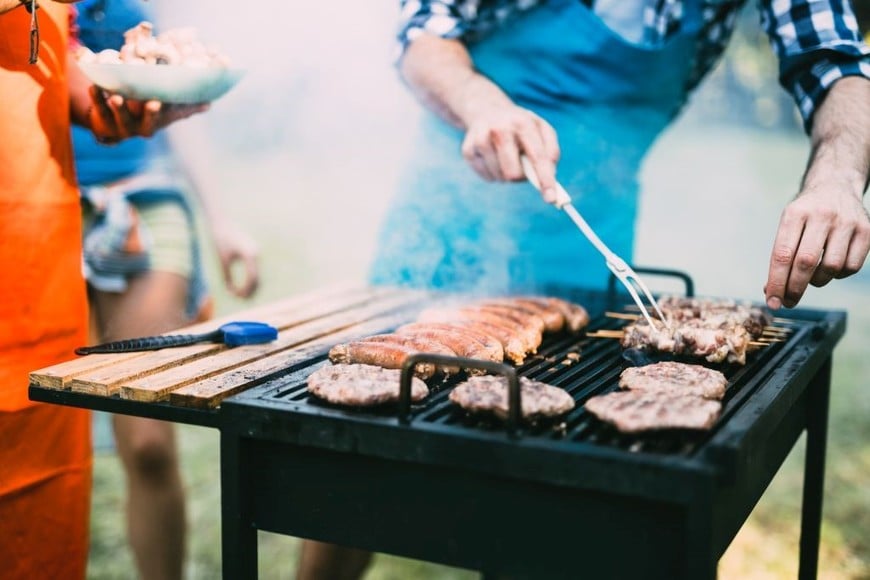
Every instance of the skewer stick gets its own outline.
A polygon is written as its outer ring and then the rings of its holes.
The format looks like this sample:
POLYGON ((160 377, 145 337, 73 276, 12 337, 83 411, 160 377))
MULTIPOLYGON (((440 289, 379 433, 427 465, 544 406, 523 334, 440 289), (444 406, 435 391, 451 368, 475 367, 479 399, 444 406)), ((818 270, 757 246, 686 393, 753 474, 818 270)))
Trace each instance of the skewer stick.
POLYGON ((634 321, 639 319, 642 317, 640 315, 634 314, 614 312, 605 312, 605 316, 617 319, 632 320, 634 321))
POLYGON ((791 325, 797 323, 794 320, 780 317, 772 317, 772 322, 779 324, 787 324, 791 325))
POLYGON ((763 336, 758 339, 756 339, 760 342, 770 343, 774 343, 785 342, 785 340, 780 338, 775 338, 765 337, 763 336))
POLYGON ((597 331, 587 332, 586 335, 590 337, 607 338, 616 338, 620 339, 624 336, 624 332, 621 330, 614 330, 602 329, 597 331))

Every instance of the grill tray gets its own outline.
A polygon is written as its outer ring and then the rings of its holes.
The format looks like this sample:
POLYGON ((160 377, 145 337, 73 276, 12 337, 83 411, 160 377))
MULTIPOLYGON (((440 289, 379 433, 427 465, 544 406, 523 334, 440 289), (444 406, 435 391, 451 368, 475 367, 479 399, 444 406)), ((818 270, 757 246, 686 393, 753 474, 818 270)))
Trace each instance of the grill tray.
MULTIPOLYGON (((748 355, 746 365, 698 363, 722 371, 729 381, 720 418, 710 431, 666 430, 639 435, 626 435, 598 420, 585 410, 584 404, 590 397, 616 390, 619 373, 632 363, 627 360, 617 339, 587 337, 583 334, 547 336, 538 353, 517 368, 516 374, 563 388, 572 395, 577 404, 574 409, 560 419, 524 424, 515 437, 538 440, 557 447, 586 443, 638 453, 691 456, 709 441, 734 412, 765 379, 765 375, 782 357, 782 351, 818 331, 817 322, 792 318, 788 324, 780 325, 793 330, 787 341, 757 348, 748 355)), ((275 410, 283 408, 289 412, 333 418, 337 420, 368 421, 378 424, 396 422, 399 413, 397 404, 368 409, 351 408, 327 403, 307 394, 305 379, 315 370, 329 363, 321 356, 311 360, 310 366, 258 390, 254 397, 275 410)), ((464 379, 464 374, 444 380, 428 381, 432 393, 423 401, 412 406, 411 422, 415 427, 428 426, 459 436, 480 435, 502 438, 506 433, 505 422, 486 416, 469 414, 448 400, 449 390, 464 379)), ((599 317, 591 322, 588 330, 621 329, 626 321, 599 317)))

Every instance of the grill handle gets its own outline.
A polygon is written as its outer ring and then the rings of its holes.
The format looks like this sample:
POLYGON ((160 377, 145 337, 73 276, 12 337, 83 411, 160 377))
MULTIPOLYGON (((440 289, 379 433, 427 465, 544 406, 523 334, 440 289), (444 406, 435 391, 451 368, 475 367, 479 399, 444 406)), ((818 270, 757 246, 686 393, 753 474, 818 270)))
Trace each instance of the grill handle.
POLYGON ((399 422, 403 424, 411 424, 411 385, 414 369, 418 363, 430 363, 440 366, 457 366, 463 369, 471 368, 485 370, 495 374, 500 374, 506 377, 508 384, 508 416, 506 425, 509 435, 514 436, 518 435, 521 416, 521 394, 516 369, 506 364, 485 360, 425 353, 420 352, 409 355, 403 364, 400 377, 400 389, 398 405, 399 422))

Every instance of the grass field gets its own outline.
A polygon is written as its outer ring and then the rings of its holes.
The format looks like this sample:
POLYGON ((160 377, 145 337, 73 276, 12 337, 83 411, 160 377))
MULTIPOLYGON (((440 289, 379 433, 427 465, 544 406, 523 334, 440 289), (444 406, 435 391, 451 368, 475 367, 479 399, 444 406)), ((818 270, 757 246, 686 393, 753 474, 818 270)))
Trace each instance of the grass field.
MULTIPOLYGON (((803 137, 723 128, 698 129, 685 124, 668 134, 653 152, 645 171, 646 185, 636 263, 680 268, 693 274, 700 294, 760 299, 769 249, 780 208, 792 195, 807 152, 803 137)), ((377 221, 392 185, 395 166, 387 159, 375 164, 361 152, 367 141, 363 139, 300 160, 292 153, 236 159, 220 166, 226 206, 262 245, 264 284, 255 302, 263 302, 337 281, 362 280, 377 221), (344 159, 337 172, 334 158, 344 159)), ((866 387, 870 369, 866 346, 870 343, 869 275, 863 274, 823 289, 811 289, 804 302, 808 306, 849 309, 849 331, 835 354, 820 577, 828 579, 870 579, 870 392, 866 387)), ((720 577, 727 579, 784 579, 796 577, 803 445, 800 441, 720 563, 720 577)), ((179 431, 190 527, 187 571, 190 579, 219 578, 220 550, 218 433, 212 430, 182 426, 179 431)), ((96 457, 92 526, 93 538, 89 575, 93 579, 135 577, 123 533, 124 478, 114 453, 103 451, 96 457)), ((368 580, 474 578, 471 572, 379 555, 367 576, 368 580)), ((262 578, 292 578, 298 549, 297 539, 260 533, 260 569, 262 578)), ((246 305, 217 292, 220 313, 232 312, 246 305)))

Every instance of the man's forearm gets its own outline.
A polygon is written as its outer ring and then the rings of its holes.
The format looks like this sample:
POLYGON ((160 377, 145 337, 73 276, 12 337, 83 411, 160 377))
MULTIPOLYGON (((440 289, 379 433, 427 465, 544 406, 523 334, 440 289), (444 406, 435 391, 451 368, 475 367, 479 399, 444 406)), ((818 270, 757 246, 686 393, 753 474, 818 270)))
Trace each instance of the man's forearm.
POLYGON ((845 77, 834 84, 814 115, 812 134, 812 151, 802 189, 811 190, 831 186, 833 181, 860 198, 866 189, 870 167, 870 81, 862 77, 845 77))
POLYGON ((475 118, 480 111, 498 105, 512 104, 510 99, 490 80, 476 72, 467 50, 460 41, 428 35, 423 35, 411 44, 403 58, 400 69, 402 77, 422 104, 455 126, 466 130, 470 118, 475 118))

